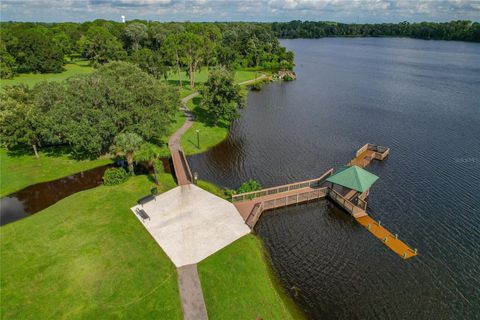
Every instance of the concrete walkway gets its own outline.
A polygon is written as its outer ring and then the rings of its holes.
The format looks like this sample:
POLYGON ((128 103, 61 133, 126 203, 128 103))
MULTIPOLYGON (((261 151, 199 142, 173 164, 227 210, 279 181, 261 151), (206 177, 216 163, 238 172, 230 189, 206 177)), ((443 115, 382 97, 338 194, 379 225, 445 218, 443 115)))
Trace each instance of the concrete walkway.
POLYGON ((177 269, 178 275, 178 283, 184 319, 187 320, 204 320, 208 319, 208 316, 203 296, 201 285, 200 283, 196 264, 192 264, 181 267, 177 269))

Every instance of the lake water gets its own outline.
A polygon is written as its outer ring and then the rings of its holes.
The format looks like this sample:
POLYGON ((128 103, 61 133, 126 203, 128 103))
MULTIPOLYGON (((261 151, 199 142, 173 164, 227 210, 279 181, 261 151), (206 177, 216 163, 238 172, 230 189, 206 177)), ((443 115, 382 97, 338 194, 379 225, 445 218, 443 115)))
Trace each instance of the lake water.
POLYGON ((266 187, 316 177, 332 166, 338 168, 351 159, 355 150, 368 142, 390 147, 392 152, 386 161, 373 163, 368 169, 380 177, 372 189, 369 199, 370 213, 391 231, 419 251, 420 255, 404 262, 345 213, 326 200, 264 213, 255 230, 264 241, 273 265, 285 288, 313 319, 480 319, 480 44, 406 39, 358 38, 348 39, 330 38, 315 40, 288 40, 281 43, 295 52, 297 81, 266 85, 260 92, 251 92, 241 118, 234 123, 228 140, 206 153, 190 157, 190 165, 202 178, 232 188, 253 177, 266 187))

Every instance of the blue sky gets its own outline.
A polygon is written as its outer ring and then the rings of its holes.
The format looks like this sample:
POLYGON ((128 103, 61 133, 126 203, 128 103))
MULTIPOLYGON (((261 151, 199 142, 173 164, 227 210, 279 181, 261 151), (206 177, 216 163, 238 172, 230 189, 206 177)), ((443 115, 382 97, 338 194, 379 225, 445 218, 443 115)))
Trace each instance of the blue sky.
POLYGON ((229 0, 71 0, 0 0, 0 21, 37 21, 50 22, 73 21, 78 22, 99 19, 121 20, 121 15, 125 15, 129 19, 141 19, 165 21, 286 21, 295 20, 323 20, 345 22, 383 22, 416 21, 445 21, 461 19, 480 21, 480 0, 229 0))

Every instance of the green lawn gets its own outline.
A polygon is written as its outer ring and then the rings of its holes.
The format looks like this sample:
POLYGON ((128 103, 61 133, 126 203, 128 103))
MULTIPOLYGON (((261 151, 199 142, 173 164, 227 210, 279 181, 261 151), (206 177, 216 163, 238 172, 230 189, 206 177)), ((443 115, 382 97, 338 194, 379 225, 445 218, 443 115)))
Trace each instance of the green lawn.
POLYGON ((198 264, 198 269, 208 313, 210 319, 305 319, 304 315, 293 302, 280 288, 266 260, 261 241, 253 235, 246 235, 198 264))
POLYGON ((187 155, 191 155, 204 152, 218 144, 227 138, 229 131, 228 127, 210 126, 204 123, 195 121, 192 126, 181 138, 181 144, 182 148, 187 155), (197 140, 197 135, 196 130, 199 130, 200 142, 200 147, 198 147, 197 140))
MULTIPOLYGON (((0 247, 1 259, 0 284, 2 300, 0 311, 2 319, 111 319, 115 318, 134 319, 181 319, 181 308, 178 291, 176 269, 169 259, 129 209, 141 197, 147 194, 153 185, 146 176, 137 176, 118 186, 103 186, 77 193, 30 217, 7 225, 0 228, 0 247)), ((163 174, 160 179, 163 191, 176 186, 170 174, 163 174)))
MULTIPOLYGON (((204 152, 225 140, 228 136, 230 123, 223 121, 214 127, 208 123, 207 118, 203 111, 199 107, 201 98, 197 97, 187 102, 187 106, 190 110, 194 111, 196 119, 191 128, 181 137, 181 145, 186 154, 191 155, 204 152), (199 142, 197 135, 197 130, 199 130, 199 142)), ((240 70, 235 72, 235 78, 237 83, 254 79, 261 76, 261 72, 247 71, 240 70)), ((185 88, 182 92, 182 98, 193 92, 185 88)), ((206 75, 205 69, 202 70, 202 75, 206 75)))
POLYGON ((197 186, 211 193, 216 195, 221 198, 229 200, 228 199, 228 198, 225 194, 224 190, 222 188, 215 184, 204 180, 199 179, 197 183, 197 186))
POLYGON ((111 162, 110 158, 101 158, 94 160, 87 160, 79 161, 72 159, 65 148, 53 148, 40 150, 40 158, 34 158, 33 151, 27 150, 23 150, 17 153, 11 153, 0 147, 0 196, 4 196, 24 188, 30 185, 42 182, 50 181, 82 171, 94 168, 111 162))
POLYGON ((235 80, 238 84, 239 83, 246 81, 255 79, 261 76, 262 74, 262 72, 249 71, 241 70, 237 70, 235 73, 235 80))
POLYGON ((88 61, 77 61, 77 62, 66 64, 64 67, 65 71, 58 73, 36 74, 21 74, 16 76, 12 79, 2 79, 0 82, 0 87, 22 83, 28 86, 32 87, 37 83, 45 80, 50 81, 61 81, 66 79, 74 75, 78 75, 92 73, 94 70, 94 68, 90 67, 88 61))
MULTIPOLYGON (((261 71, 256 71, 258 72, 247 70, 236 70, 235 73, 235 81, 238 83, 254 79, 261 76, 261 71)), ((183 88, 182 93, 183 91, 182 98, 193 92, 196 88, 190 88, 189 76, 184 70, 181 74, 183 88)), ((195 72, 195 85, 205 83, 208 79, 208 68, 204 67, 199 71, 195 72)), ((180 84, 178 77, 176 73, 171 72, 166 80, 172 85, 179 86, 180 84)))

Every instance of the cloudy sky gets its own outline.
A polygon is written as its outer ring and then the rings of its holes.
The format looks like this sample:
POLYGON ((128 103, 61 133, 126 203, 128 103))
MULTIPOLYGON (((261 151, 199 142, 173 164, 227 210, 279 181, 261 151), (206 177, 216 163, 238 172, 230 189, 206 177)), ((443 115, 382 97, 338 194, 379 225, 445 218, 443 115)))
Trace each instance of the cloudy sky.
POLYGON ((120 20, 121 15, 125 15, 129 19, 143 19, 165 21, 288 21, 297 19, 302 20, 323 20, 345 22, 383 22, 416 21, 446 21, 460 19, 466 19, 480 21, 480 0, 50 0, 49 0, 0 0, 0 21, 43 21, 47 22, 70 21, 82 21, 100 19, 120 20))

